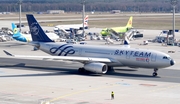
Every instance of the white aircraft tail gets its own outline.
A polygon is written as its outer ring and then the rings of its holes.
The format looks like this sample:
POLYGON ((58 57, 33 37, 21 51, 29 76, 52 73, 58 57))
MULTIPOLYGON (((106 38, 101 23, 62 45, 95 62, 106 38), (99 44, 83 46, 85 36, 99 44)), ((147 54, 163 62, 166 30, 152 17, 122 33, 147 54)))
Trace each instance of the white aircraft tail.
POLYGON ((86 17, 84 19, 84 26, 86 30, 88 27, 88 15, 86 15, 86 17))

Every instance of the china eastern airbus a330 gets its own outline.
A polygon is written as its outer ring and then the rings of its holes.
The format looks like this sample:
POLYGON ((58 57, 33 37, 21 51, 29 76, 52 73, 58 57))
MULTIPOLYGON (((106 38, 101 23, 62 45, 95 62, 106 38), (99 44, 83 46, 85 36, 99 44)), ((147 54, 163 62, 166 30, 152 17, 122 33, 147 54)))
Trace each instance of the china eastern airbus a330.
POLYGON ((111 46, 113 47, 105 46, 84 45, 76 44, 72 44, 56 43, 54 42, 50 39, 48 37, 44 32, 32 14, 27 14, 27 19, 32 37, 33 42, 31 42, 32 45, 37 47, 39 49, 53 56, 37 56, 17 55, 13 55, 6 51, 3 51, 8 55, 10 55, 15 57, 32 58, 47 58, 64 60, 75 61, 80 62, 84 64, 84 67, 79 69, 80 72, 84 71, 88 71, 100 74, 105 74, 108 70, 109 68, 123 66, 134 68, 145 68, 154 69, 153 76, 157 76, 157 72, 159 68, 163 68, 171 66, 175 64, 175 62, 168 54, 161 52, 153 50, 139 49, 123 47, 119 47, 111 46))

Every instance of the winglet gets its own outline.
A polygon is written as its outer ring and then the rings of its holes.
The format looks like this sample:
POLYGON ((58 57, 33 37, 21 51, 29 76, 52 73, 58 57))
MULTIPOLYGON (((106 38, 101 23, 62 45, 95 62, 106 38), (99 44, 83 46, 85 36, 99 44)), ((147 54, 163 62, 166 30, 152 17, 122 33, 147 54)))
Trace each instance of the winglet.
POLYGON ((3 50, 6 55, 11 56, 15 56, 10 53, 4 50, 3 50))

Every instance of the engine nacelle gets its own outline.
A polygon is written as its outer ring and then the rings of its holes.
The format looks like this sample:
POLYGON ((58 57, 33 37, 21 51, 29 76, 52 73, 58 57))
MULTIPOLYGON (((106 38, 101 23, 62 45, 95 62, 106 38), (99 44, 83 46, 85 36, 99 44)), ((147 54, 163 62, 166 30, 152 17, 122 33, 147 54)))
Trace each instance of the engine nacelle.
POLYGON ((89 63, 84 65, 84 69, 91 72, 101 74, 105 74, 107 72, 108 68, 108 66, 106 64, 102 63, 89 63))

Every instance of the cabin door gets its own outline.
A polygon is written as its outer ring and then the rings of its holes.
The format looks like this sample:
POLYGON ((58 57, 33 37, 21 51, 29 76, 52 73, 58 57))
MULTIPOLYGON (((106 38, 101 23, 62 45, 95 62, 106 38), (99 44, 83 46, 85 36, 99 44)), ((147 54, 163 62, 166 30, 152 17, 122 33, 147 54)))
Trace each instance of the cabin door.
POLYGON ((79 49, 79 55, 83 54, 82 53, 82 49, 79 49))
POLYGON ((156 61, 156 58, 157 54, 152 54, 151 57, 151 61, 154 62, 156 61))
POLYGON ((126 55, 126 58, 129 59, 130 59, 131 53, 131 51, 128 51, 126 55))

